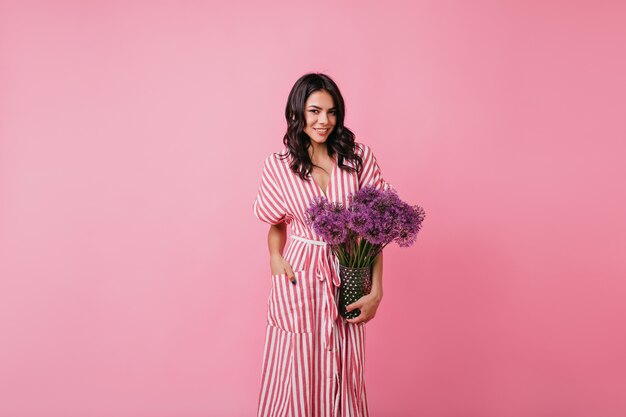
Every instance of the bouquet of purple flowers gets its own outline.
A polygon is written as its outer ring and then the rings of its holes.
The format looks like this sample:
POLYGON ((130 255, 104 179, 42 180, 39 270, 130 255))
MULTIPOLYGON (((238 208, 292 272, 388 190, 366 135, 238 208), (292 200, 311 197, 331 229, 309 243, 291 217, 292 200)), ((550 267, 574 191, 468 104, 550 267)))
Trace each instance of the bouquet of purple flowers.
POLYGON ((351 195, 349 207, 344 207, 342 203, 330 202, 324 197, 316 197, 311 205, 307 210, 307 219, 313 230, 325 240, 339 260, 340 265, 353 268, 371 267, 375 258, 385 246, 392 242, 396 242, 401 247, 411 246, 415 241, 425 215, 424 209, 416 205, 412 206, 401 200, 394 189, 379 190, 371 186, 366 186, 351 195))
POLYGON ((329 202, 324 196, 316 197, 307 211, 307 221, 314 231, 325 240, 339 260, 339 273, 341 280, 339 300, 339 312, 344 317, 350 319, 360 315, 360 309, 354 309, 348 312, 346 307, 371 291, 371 267, 376 257, 385 246, 394 241, 402 247, 412 246, 426 214, 421 207, 403 202, 392 187, 383 191, 367 185, 349 197, 349 205, 345 208, 341 203, 329 202))

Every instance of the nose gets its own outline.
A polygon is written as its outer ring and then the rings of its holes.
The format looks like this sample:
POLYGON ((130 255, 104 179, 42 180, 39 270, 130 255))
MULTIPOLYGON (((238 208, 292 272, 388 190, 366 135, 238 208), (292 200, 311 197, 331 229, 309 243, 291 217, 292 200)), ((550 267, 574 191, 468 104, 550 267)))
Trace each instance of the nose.
POLYGON ((322 124, 326 124, 328 122, 328 118, 326 114, 327 113, 320 113, 319 118, 318 116, 318 121, 322 124))

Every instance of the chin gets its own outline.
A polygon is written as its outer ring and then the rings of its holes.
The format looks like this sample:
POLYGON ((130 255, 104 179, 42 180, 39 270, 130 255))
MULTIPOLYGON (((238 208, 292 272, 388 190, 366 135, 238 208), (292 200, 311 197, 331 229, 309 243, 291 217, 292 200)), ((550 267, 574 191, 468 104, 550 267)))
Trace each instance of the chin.
POLYGON ((307 137, 308 136, 310 141, 314 142, 319 144, 324 143, 326 142, 328 138, 317 138, 313 136, 312 136, 307 133, 307 137))

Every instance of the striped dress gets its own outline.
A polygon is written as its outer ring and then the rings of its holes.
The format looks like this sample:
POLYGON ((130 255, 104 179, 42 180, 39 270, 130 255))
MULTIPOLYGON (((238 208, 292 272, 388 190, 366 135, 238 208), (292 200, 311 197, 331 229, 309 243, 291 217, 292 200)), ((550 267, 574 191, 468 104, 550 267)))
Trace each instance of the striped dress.
MULTIPOLYGON (((365 344, 365 324, 348 323, 338 313, 336 302, 340 282, 336 258, 318 235, 306 224, 305 211, 315 197, 326 195, 330 201, 348 204, 347 197, 364 185, 373 185, 380 189, 393 188, 382 178, 381 171, 371 150, 367 145, 357 143, 356 152, 363 158, 363 168, 359 174, 339 168, 336 163, 325 194, 313 179, 303 180, 289 168, 289 158, 279 159, 276 152, 265 158, 258 194, 253 205, 254 214, 259 220, 271 224, 286 222, 289 226, 291 236, 282 256, 292 266, 297 284, 292 284, 285 273, 272 275, 267 308, 267 324, 257 413, 257 417, 368 417, 368 412, 364 372, 365 344)), ((279 154, 288 153, 285 147, 279 154)))

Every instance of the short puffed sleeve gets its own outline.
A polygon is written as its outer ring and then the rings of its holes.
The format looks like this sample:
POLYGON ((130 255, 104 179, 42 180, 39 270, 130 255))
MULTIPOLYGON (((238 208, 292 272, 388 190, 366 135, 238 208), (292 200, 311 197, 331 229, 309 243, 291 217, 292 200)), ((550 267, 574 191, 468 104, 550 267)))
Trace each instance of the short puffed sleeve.
POLYGON ((358 153, 361 157, 363 162, 362 169, 358 175, 359 181, 359 189, 367 185, 373 185, 375 188, 380 190, 393 189, 394 187, 389 183, 384 180, 381 170, 373 153, 370 147, 361 143, 356 143, 358 153))
POLYGON ((253 205, 253 210, 256 217, 262 221, 271 224, 278 224, 283 222, 286 217, 286 209, 283 195, 278 183, 279 162, 276 158, 274 153, 265 159, 258 193, 253 205))

